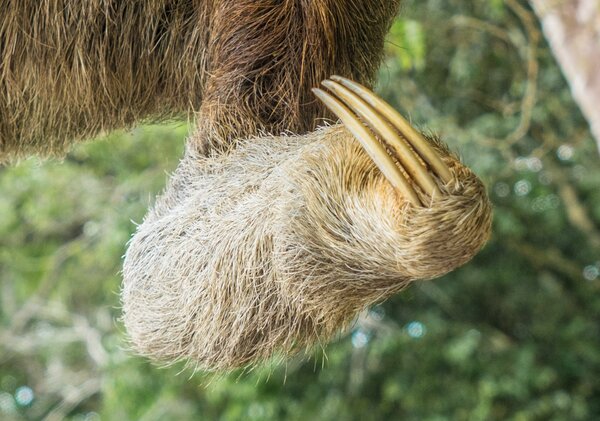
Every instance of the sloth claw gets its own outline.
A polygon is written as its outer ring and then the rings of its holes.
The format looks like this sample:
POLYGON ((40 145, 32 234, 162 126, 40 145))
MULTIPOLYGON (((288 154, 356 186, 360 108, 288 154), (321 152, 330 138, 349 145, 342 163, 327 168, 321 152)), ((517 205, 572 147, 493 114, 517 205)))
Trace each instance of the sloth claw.
POLYGON ((429 170, 435 173, 446 184, 451 178, 450 170, 430 143, 388 104, 362 85, 340 76, 332 76, 330 80, 321 82, 332 94, 316 88, 312 91, 344 124, 357 139, 391 184, 409 201, 416 206, 422 206, 421 201, 412 185, 411 181, 420 187, 424 192, 433 197, 441 193, 429 170), (402 170, 398 166, 390 154, 397 160, 402 170), (367 123, 368 129, 358 118, 367 123))

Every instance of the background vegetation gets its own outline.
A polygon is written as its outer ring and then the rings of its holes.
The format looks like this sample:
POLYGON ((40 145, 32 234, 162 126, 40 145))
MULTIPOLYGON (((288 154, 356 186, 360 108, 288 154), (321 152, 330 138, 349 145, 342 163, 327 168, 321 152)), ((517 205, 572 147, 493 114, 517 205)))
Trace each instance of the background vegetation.
POLYGON ((62 162, 43 162, 32 159, 0 172, 0 420, 64 419, 83 420, 371 420, 395 419, 412 420, 588 420, 600 418, 600 162, 594 141, 542 36, 532 13, 523 0, 408 0, 390 35, 378 91, 417 124, 441 135, 485 181, 495 206, 494 236, 483 252, 465 267, 437 281, 419 283, 363 316, 352 331, 309 360, 293 360, 286 366, 216 377, 182 370, 180 366, 160 369, 127 352, 124 332, 119 320, 119 271, 126 242, 179 159, 188 127, 184 124, 143 127, 78 147, 62 162))

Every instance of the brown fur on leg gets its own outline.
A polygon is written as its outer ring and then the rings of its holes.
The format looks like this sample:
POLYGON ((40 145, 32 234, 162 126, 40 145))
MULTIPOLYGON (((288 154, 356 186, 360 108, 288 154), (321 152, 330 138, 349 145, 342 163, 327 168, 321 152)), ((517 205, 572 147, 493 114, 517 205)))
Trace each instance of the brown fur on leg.
POLYGON ((329 115, 321 103, 315 99, 310 90, 325 78, 334 73, 348 75, 355 80, 370 84, 382 58, 384 39, 399 6, 399 0, 374 0, 368 1, 346 0, 276 1, 237 0, 232 2, 223 2, 215 13, 212 24, 214 29, 207 54, 209 78, 205 93, 205 99, 198 117, 198 129, 191 140, 192 144, 204 151, 212 149, 218 153, 228 148, 232 141, 266 133, 279 134, 284 132, 302 134, 315 129, 320 118, 329 115))

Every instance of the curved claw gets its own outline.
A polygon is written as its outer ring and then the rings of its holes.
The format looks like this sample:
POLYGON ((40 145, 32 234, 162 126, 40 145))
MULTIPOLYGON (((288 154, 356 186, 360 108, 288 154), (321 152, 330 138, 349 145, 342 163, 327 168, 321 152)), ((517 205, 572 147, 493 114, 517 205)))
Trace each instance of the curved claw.
POLYGON ((337 99, 319 88, 313 88, 314 93, 344 124, 357 139, 385 176, 395 188, 397 188, 414 206, 421 206, 421 203, 415 191, 391 158, 381 144, 354 115, 350 109, 337 99))
POLYGON ((406 171, 426 193, 432 196, 440 193, 439 189, 423 163, 415 152, 376 110, 354 93, 338 83, 328 80, 321 82, 325 86, 351 107, 354 112, 363 119, 372 130, 382 139, 394 149, 402 166, 406 171))
POLYGON ((315 88, 313 92, 344 124, 354 135, 393 186, 399 190, 413 205, 418 206, 422 204, 412 185, 411 181, 420 187, 424 192, 432 197, 442 194, 429 170, 430 169, 446 183, 452 178, 449 168, 429 142, 388 104, 362 85, 340 76, 332 76, 330 81, 325 79, 322 83, 331 93, 315 88), (389 155, 384 145, 388 146, 393 157, 389 155), (396 161, 403 169, 397 167, 396 161))
POLYGON ((331 79, 346 87, 357 95, 382 115, 397 129, 404 139, 413 146, 425 162, 427 162, 439 177, 446 183, 450 181, 452 177, 450 170, 427 140, 416 130, 411 126, 409 122, 388 104, 377 96, 371 91, 365 87, 355 82, 343 77, 334 75, 331 79))

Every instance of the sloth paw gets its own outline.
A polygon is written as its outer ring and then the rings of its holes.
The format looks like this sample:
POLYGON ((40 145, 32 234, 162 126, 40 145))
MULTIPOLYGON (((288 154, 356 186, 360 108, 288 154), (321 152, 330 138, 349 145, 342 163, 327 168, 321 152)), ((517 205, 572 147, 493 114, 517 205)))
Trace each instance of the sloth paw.
POLYGON ((415 185, 431 198, 439 197, 442 193, 431 173, 439 177, 445 185, 452 180, 451 171, 440 155, 439 151, 435 148, 396 111, 388 104, 364 86, 340 76, 332 76, 330 80, 326 80, 321 83, 332 93, 316 88, 312 91, 344 124, 359 142, 390 183, 404 198, 415 206, 423 206, 424 204, 415 190, 415 185))
POLYGON ((323 82, 328 91, 315 89, 316 95, 340 117, 345 126, 326 127, 302 136, 269 136, 247 140, 229 153, 205 157, 185 156, 165 192, 132 237, 124 262, 123 319, 136 351, 165 363, 187 358, 205 369, 224 370, 254 364, 276 355, 288 355, 324 342, 349 325, 362 310, 394 294, 415 280, 435 278, 467 262, 485 244, 491 226, 491 207, 482 182, 440 143, 419 134, 385 102, 363 87, 339 76, 323 82))
MULTIPOLYGON (((397 270, 395 279, 428 279, 439 276, 463 264, 476 254, 489 237, 491 222, 491 205, 480 179, 438 140, 426 138, 388 104, 362 85, 339 76, 321 82, 326 89, 313 89, 315 94, 342 122, 347 130, 359 142, 374 168, 381 172, 381 184, 356 183, 352 186, 355 192, 358 186, 362 193, 360 200, 356 200, 349 189, 342 194, 328 182, 329 189, 318 185, 312 189, 330 192, 329 203, 345 203, 336 213, 338 221, 330 229, 337 232, 344 221, 351 221, 343 232, 351 233, 355 241, 345 240, 335 245, 334 250, 340 250, 350 243, 347 261, 366 262, 382 250, 392 250, 397 254, 385 258, 373 270, 383 274, 385 266, 392 273, 397 270)), ((330 154, 337 159, 323 159, 315 164, 331 175, 321 177, 321 185, 329 179, 340 179, 350 172, 354 174, 353 180, 361 180, 368 169, 363 166, 358 147, 340 146, 336 141, 330 154), (340 162, 335 169, 330 163, 340 162)), ((312 219, 326 222, 327 215, 316 214, 312 219)), ((304 241, 311 241, 307 234, 304 241)))

